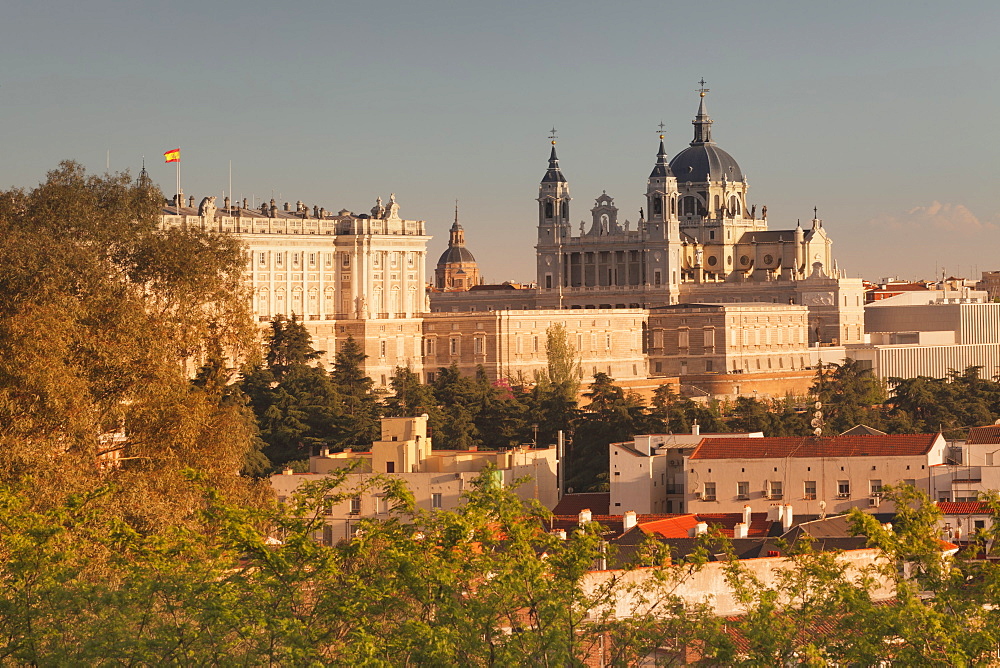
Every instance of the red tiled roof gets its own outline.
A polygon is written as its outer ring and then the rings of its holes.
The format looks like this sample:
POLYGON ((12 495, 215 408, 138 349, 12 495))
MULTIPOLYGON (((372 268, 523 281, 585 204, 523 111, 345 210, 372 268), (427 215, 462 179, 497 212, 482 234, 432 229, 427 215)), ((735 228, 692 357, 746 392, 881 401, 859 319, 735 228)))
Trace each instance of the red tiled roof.
POLYGON ((610 506, 610 492, 600 493, 577 493, 564 495, 553 510, 553 515, 576 515, 584 509, 589 509, 594 516, 601 515, 608 515, 610 506))
POLYGON ((685 538, 689 537, 691 529, 695 528, 699 521, 695 516, 691 514, 681 515, 638 524, 637 526, 646 534, 651 534, 661 538, 685 538))
MULTIPOLYGON (((600 525, 606 529, 605 534, 620 535, 624 533, 624 516, 592 513, 591 521, 600 525)), ((569 530, 579 525, 579 517, 577 513, 573 515, 554 515, 549 522, 548 528, 552 530, 564 529, 569 530)), ((683 517, 683 515, 651 514, 653 515, 637 515, 637 525, 638 525, 676 517, 683 517)))
POLYGON ((936 504, 943 514, 948 515, 977 514, 990 514, 991 511, 986 503, 978 501, 972 502, 947 502, 943 501, 936 504))
POLYGON ((796 457, 813 457, 916 456, 927 454, 938 437, 937 433, 911 435, 860 435, 817 438, 811 437, 721 438, 703 439, 688 459, 758 459, 796 457))
MULTIPOLYGON (((715 525, 719 527, 724 535, 730 538, 734 537, 735 525, 743 522, 743 513, 697 513, 697 518, 711 526, 715 525)), ((751 523, 746 537, 768 537, 773 522, 767 519, 768 513, 751 513, 751 523)))
POLYGON ((990 425, 992 426, 977 427, 970 429, 966 442, 968 444, 995 444, 1000 443, 1000 425, 990 425))

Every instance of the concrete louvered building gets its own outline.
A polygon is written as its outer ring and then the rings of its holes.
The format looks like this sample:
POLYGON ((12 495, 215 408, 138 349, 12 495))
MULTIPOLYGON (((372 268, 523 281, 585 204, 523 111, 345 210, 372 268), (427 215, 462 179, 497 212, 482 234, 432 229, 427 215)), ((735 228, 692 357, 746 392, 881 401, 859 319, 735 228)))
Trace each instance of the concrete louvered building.
POLYGON ((871 342, 867 344, 847 346, 845 355, 866 365, 879 377, 885 379, 922 377, 945 378, 950 370, 960 371, 969 366, 980 366, 982 377, 992 377, 1000 373, 1000 303, 983 303, 971 298, 938 299, 932 303, 895 305, 893 298, 867 306, 865 310, 865 328, 871 342))
POLYGON ((946 462, 947 443, 939 433, 914 435, 869 435, 828 437, 726 438, 704 439, 684 461, 684 489, 685 509, 689 512, 736 512, 748 506, 755 512, 768 510, 773 505, 791 506, 796 514, 818 515, 839 513, 854 508, 893 513, 892 505, 882 502, 882 485, 906 482, 933 496, 937 468, 946 462))

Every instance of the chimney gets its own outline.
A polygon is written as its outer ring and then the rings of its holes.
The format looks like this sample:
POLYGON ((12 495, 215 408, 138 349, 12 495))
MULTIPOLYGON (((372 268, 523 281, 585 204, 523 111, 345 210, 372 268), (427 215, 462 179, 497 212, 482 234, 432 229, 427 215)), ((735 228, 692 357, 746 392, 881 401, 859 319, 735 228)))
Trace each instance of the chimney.
POLYGON ((288 202, 284 202, 283 209, 283 210, 287 212, 290 210, 290 206, 288 202))
POLYGON ((734 539, 741 538, 747 538, 749 525, 746 523, 737 523, 734 528, 734 539))
POLYGON ((700 426, 697 421, 696 419, 692 425, 692 432, 691 432, 693 436, 699 436, 700 434, 700 426))
POLYGON ((565 529, 559 529, 553 532, 556 537, 561 540, 565 541, 567 538, 567 533, 565 529))
POLYGON ((290 468, 285 467, 282 471, 282 475, 293 475, 293 470, 290 468))
POLYGON ((228 196, 224 198, 224 208, 228 211, 231 207, 231 201, 229 197, 228 196))
POLYGON ((788 504, 783 507, 783 513, 781 518, 783 530, 787 531, 791 528, 793 520, 793 508, 791 504, 788 504))
POLYGON ((192 195, 193 196, 189 196, 189 202, 188 206, 192 208, 194 207, 194 196, 192 195))
POLYGON ((751 508, 749 504, 745 504, 743 508, 743 523, 749 527, 751 523, 752 519, 752 512, 751 508))
POLYGON ((768 514, 768 521, 777 522, 781 522, 783 515, 783 506, 780 504, 773 504, 769 507, 768 514))
POLYGON ((584 509, 579 512, 578 519, 580 525, 583 525, 592 521, 592 513, 590 509, 584 509))
POLYGON ((242 203, 242 207, 243 209, 247 209, 248 207, 248 203, 247 198, 243 198, 242 203))
POLYGON ((630 510, 623 514, 623 527, 625 530, 629 530, 637 525, 637 515, 635 511, 630 510))
POLYGON ((708 526, 706 522, 698 522, 692 530, 692 536, 694 537, 706 534, 708 530, 708 526))

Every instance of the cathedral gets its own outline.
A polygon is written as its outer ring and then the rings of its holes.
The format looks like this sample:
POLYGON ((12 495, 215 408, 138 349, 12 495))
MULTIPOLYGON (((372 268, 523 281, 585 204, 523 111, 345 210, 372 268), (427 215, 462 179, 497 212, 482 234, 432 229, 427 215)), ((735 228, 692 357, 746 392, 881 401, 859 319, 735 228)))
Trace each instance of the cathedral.
MULTIPOLYGON (((539 186, 536 256, 537 285, 532 294, 533 309, 566 309, 652 308, 688 303, 763 303, 803 305, 809 307, 810 344, 840 345, 863 341, 863 292, 861 280, 845 278, 832 256, 832 241, 817 215, 808 225, 785 229, 769 229, 766 207, 748 204, 748 182, 738 162, 715 142, 705 100, 706 89, 701 89, 699 105, 693 124, 693 140, 670 160, 661 134, 655 161, 646 184, 646 202, 635 228, 620 219, 613 197, 605 192, 596 198, 589 220, 573 230, 569 181, 561 169, 553 140, 547 168, 539 186)), ((506 301, 524 302, 525 295, 501 295, 479 290, 473 294, 432 294, 432 310, 451 311, 517 308, 506 301)))

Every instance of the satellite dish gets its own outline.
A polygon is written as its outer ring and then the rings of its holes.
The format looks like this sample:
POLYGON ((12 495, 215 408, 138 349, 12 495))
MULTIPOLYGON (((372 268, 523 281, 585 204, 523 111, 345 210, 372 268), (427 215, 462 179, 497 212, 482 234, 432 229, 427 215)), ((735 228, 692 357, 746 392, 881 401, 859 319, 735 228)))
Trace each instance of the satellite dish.
POLYGON ((815 411, 813 414, 814 418, 820 419, 824 416, 823 415, 822 411, 815 411))
POLYGON ((819 436, 821 436, 822 432, 822 428, 820 427, 816 427, 818 428, 814 429, 814 435, 818 437, 819 436))
POLYGON ((818 505, 820 509, 825 509, 827 505, 826 501, 825 500, 821 500, 818 505))
POLYGON ((819 418, 815 418, 810 421, 810 426, 815 427, 817 428, 822 426, 822 422, 819 418))
POLYGON ((817 409, 817 410, 822 408, 822 402, 818 401, 814 403, 814 408, 817 409))

